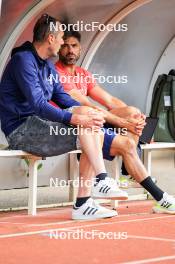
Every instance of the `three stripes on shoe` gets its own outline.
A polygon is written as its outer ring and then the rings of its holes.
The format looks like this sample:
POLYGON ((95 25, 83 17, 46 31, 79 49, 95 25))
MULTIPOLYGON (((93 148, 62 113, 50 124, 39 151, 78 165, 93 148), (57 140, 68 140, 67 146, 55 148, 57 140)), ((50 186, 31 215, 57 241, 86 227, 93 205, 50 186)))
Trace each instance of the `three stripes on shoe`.
POLYGON ((109 185, 103 185, 99 190, 100 193, 108 193, 111 188, 109 185))
POLYGON ((88 206, 84 212, 83 211, 83 215, 94 215, 98 210, 99 209, 88 206))
POLYGON ((165 208, 168 208, 173 205, 167 201, 165 201, 160 205, 165 208))

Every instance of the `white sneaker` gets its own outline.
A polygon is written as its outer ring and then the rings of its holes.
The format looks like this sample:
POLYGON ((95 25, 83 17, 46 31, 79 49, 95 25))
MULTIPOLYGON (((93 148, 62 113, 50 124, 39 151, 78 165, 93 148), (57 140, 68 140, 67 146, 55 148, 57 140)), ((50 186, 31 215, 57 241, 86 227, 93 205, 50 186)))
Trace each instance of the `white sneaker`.
POLYGON ((163 198, 158 202, 156 204, 153 208, 153 212, 158 213, 164 213, 171 214, 175 214, 175 199, 174 197, 169 195, 166 193, 164 193, 163 196, 163 198))
POLYGON ((108 209, 99 205, 98 203, 91 198, 89 198, 83 205, 77 208, 74 205, 72 212, 72 219, 77 220, 91 220, 107 218, 113 217, 118 215, 116 211, 108 209))
POLYGON ((127 192, 124 191, 119 189, 118 184, 117 186, 117 181, 109 177, 104 178, 106 179, 100 181, 93 186, 92 189, 92 196, 93 198, 104 199, 121 200, 126 200, 128 199, 128 195, 127 192))

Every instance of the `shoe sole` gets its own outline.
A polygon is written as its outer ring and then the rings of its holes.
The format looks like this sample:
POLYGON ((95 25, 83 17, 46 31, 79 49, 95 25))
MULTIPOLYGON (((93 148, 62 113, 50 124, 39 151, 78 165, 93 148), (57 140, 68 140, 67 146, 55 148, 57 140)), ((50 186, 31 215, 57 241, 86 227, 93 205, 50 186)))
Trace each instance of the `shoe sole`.
POLYGON ((159 214, 163 213, 170 214, 175 214, 175 211, 168 211, 164 209, 160 209, 156 208, 153 207, 152 209, 153 213, 161 213, 159 214))
POLYGON ((87 216, 77 217, 79 216, 75 217, 77 216, 73 217, 72 215, 72 219, 75 220, 96 220, 100 219, 111 218, 119 215, 117 213, 116 211, 115 213, 111 214, 113 213, 109 214, 105 215, 106 214, 103 215, 94 217, 90 216, 89 217, 87 216))

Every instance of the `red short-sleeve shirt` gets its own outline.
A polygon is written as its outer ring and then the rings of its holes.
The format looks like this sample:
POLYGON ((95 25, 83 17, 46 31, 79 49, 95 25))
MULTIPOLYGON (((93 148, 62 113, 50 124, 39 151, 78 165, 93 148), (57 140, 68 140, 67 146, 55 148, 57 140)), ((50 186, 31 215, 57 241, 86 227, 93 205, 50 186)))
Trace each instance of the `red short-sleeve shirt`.
POLYGON ((96 82, 91 73, 84 69, 78 66, 76 66, 75 71, 73 74, 67 71, 66 67, 59 61, 55 64, 56 69, 58 72, 60 76, 60 81, 62 84, 64 88, 65 92, 69 92, 70 90, 75 89, 79 90, 82 94, 83 95, 88 95, 89 91, 94 88, 94 87, 96 84, 96 82))

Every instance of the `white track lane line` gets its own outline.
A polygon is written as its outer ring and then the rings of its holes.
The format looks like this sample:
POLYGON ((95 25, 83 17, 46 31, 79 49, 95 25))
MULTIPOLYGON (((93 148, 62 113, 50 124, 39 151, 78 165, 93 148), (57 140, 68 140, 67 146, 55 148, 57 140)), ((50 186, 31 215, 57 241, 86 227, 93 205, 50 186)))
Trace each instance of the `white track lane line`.
POLYGON ((173 260, 175 259, 175 255, 171 256, 164 256, 156 258, 147 259, 134 261, 128 262, 122 262, 119 264, 140 264, 157 262, 169 260, 173 260))
MULTIPOLYGON (((165 215, 167 216, 162 216, 151 218, 143 218, 130 220, 116 221, 104 223, 96 223, 87 225, 83 225, 72 227, 71 227, 66 228, 70 230, 74 229, 90 227, 96 227, 100 226, 111 225, 121 223, 128 223, 133 222, 144 221, 160 219, 173 218, 173 216, 171 215, 169 216, 165 215)), ((0 235, 0 238, 7 238, 23 236, 35 235, 38 234, 47 233, 51 231, 56 231, 63 230, 60 228, 54 228, 52 229, 42 230, 38 231, 24 232, 18 233, 6 234, 0 235)), ((76 223, 78 222, 73 222, 76 223)))

